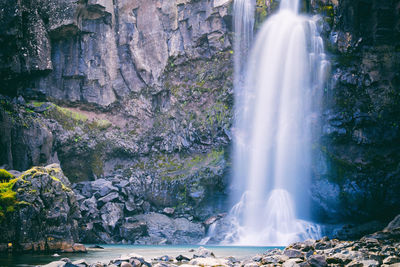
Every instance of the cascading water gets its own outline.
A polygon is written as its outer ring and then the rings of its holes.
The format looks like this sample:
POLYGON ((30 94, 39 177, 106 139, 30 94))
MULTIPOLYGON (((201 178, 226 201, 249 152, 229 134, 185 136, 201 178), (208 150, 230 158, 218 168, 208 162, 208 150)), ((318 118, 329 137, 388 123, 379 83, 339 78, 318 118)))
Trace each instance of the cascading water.
MULTIPOLYGON (((253 40, 255 16, 255 10, 256 0, 234 0, 234 28, 235 32, 234 47, 234 58, 235 80, 234 85, 236 102, 235 103, 236 117, 241 119, 237 119, 235 123, 238 124, 239 121, 243 121, 245 116, 248 104, 247 101, 249 98, 247 89, 245 91, 246 68, 244 62, 247 62, 253 40)), ((245 155, 241 150, 243 146, 237 145, 239 142, 235 142, 235 156, 236 154, 234 165, 234 179, 233 186, 239 188, 243 188, 243 177, 244 173, 241 173, 242 169, 240 168, 236 168, 236 166, 240 166, 243 159, 240 157, 245 155)), ((232 194, 231 202, 234 203, 239 200, 235 198, 235 194, 232 194)), ((236 136, 240 135, 237 131, 236 136)), ((234 128, 243 128, 237 126, 234 128)), ((239 141, 239 137, 235 139, 239 141)))
MULTIPOLYGON (((235 136, 234 182, 233 187, 237 203, 230 212, 231 224, 231 231, 225 238, 224 243, 233 243, 243 245, 283 245, 306 238, 318 238, 319 232, 318 226, 306 221, 309 209, 307 192, 309 187, 312 137, 312 129, 317 124, 320 99, 324 77, 329 64, 325 59, 322 39, 319 35, 315 21, 299 14, 299 0, 281 0, 279 12, 266 21, 259 32, 248 61, 241 55, 236 55, 235 74, 236 119, 234 132, 235 136), (249 63, 245 73, 242 66, 245 60, 249 63), (243 84, 242 79, 244 72, 246 78, 243 84)), ((242 38, 236 37, 235 53, 244 40, 250 39, 246 35, 242 38)), ((236 36, 242 34, 241 30, 250 26, 237 26, 240 21, 235 21, 236 36)), ((235 0, 235 7, 246 4, 251 5, 251 1, 235 0)), ((235 17, 242 15, 235 13, 235 17)))
POLYGON ((244 75, 245 70, 243 62, 247 62, 247 57, 249 53, 252 41, 253 41, 255 5, 255 0, 235 0, 234 5, 234 26, 235 36, 234 45, 235 81, 235 88, 236 94, 243 92, 242 88, 244 83, 245 73, 244 75))

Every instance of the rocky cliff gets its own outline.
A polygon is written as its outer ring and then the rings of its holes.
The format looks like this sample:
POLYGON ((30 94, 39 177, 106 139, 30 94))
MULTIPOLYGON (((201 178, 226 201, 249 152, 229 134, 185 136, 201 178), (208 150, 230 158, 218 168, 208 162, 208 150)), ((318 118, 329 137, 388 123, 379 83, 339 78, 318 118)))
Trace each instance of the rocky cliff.
MULTIPOLYGON (((167 238, 158 236, 150 224, 143 225, 149 218, 140 216, 145 213, 155 216, 168 210, 161 221, 177 231, 205 232, 201 223, 210 216, 226 211, 230 158, 231 127, 233 115, 232 56, 232 0, 113 0, 52 1, 42 0, 18 1, 0 0, 0 123, 0 165, 22 171, 36 165, 59 163, 72 184, 83 218, 80 222, 80 235, 85 241, 132 242, 146 235, 140 242, 176 242, 173 230, 167 238), (113 212, 113 218, 106 217, 109 212, 113 212), (102 186, 111 190, 103 193, 102 186), (186 220, 183 228, 181 218, 186 220)), ((329 223, 342 221, 355 222, 389 219, 399 212, 400 169, 399 100, 399 6, 396 1, 362 0, 304 1, 303 11, 320 15, 321 30, 332 65, 331 78, 325 91, 322 115, 321 139, 314 143, 316 157, 311 193, 315 219, 329 223)), ((257 1, 257 26, 277 7, 278 1, 257 1)), ((197 240, 201 234, 195 234, 190 241, 197 240)))
POLYGON ((321 1, 311 6, 317 11, 325 15, 324 33, 325 41, 331 59, 332 67, 330 83, 325 92, 321 147, 315 170, 316 176, 312 192, 315 201, 314 206, 319 212, 319 217, 327 221, 339 221, 349 219, 360 222, 375 219, 388 220, 399 212, 400 167, 399 163, 400 151, 400 131, 399 127, 400 109, 398 104, 400 95, 399 73, 400 61, 400 21, 398 1, 344 1, 321 1))

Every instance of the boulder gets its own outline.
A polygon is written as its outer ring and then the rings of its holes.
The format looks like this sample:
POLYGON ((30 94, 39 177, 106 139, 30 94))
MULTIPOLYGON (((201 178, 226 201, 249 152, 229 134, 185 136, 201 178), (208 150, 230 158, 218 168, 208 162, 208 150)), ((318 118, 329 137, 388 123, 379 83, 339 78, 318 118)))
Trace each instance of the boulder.
POLYGON ((175 259, 180 262, 185 261, 189 261, 191 260, 187 257, 182 255, 178 255, 175 259))
POLYGON ((100 211, 103 224, 106 230, 109 226, 112 229, 114 229, 118 221, 120 221, 123 217, 123 206, 124 205, 115 203, 109 202, 102 207, 100 211))
POLYGON ((73 244, 72 248, 73 250, 73 252, 87 252, 86 247, 82 244, 77 243, 73 244))
POLYGON ((164 207, 163 212, 164 214, 170 216, 174 214, 175 213, 175 209, 173 208, 167 208, 169 207, 165 208, 164 207))
POLYGON ((387 226, 384 230, 385 231, 392 231, 396 229, 400 228, 400 214, 394 218, 387 226))
POLYGON ((290 259, 286 261, 282 264, 282 267, 300 267, 299 263, 298 265, 299 259, 290 259))
POLYGON ((383 260, 383 264, 389 264, 387 265, 393 264, 400 263, 400 258, 396 256, 390 256, 388 257, 383 260))
POLYGON ((286 256, 290 258, 290 259, 295 258, 304 258, 304 253, 299 250, 293 249, 285 249, 284 254, 286 256))
POLYGON ((200 247, 194 251, 193 258, 206 258, 215 257, 214 253, 211 251, 203 247, 200 247))
POLYGON ((147 235, 147 226, 145 222, 135 222, 133 223, 125 223, 120 226, 120 236, 125 240, 134 242, 134 241, 143 236, 147 235))
POLYGON ((15 247, 25 251, 31 251, 35 250, 66 251, 73 252, 72 246, 78 239, 78 220, 82 218, 74 192, 66 185, 70 184, 67 177, 66 178, 58 165, 54 164, 46 167, 35 167, 26 171, 19 177, 13 181, 14 185, 10 191, 14 196, 9 208, 15 211, 8 214, 7 220, 0 220, 0 230, 3 234, 0 237, 0 243, 7 244, 12 240, 18 240, 19 244, 15 244, 15 247))
POLYGON ((98 193, 99 195, 99 196, 103 197, 110 193, 114 191, 117 192, 118 192, 118 188, 113 186, 111 182, 104 179, 99 179, 97 180, 96 180, 91 183, 91 187, 93 191, 98 193))
POLYGON ((101 205, 105 204, 106 203, 114 201, 114 200, 119 198, 119 193, 117 192, 112 192, 108 194, 103 197, 99 198, 98 201, 101 205))
POLYGON ((133 267, 133 265, 131 263, 127 262, 122 262, 120 266, 121 267, 133 267))
POLYGON ((311 267, 325 267, 327 266, 327 262, 325 256, 323 255, 311 255, 307 260, 311 267))

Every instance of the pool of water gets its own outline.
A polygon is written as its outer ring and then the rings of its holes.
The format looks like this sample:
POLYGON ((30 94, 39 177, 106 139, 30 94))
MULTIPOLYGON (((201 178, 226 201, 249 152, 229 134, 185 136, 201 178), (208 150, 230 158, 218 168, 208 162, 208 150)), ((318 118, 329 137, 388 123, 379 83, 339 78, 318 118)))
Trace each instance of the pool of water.
MULTIPOLYGON (((84 259, 89 263, 101 262, 106 263, 121 256, 133 253, 139 254, 149 261, 157 257, 167 255, 171 257, 175 257, 181 254, 190 258, 194 254, 188 250, 200 248, 200 245, 174 245, 156 246, 134 245, 102 245, 103 249, 91 249, 86 253, 79 253, 75 254, 61 253, 60 256, 55 257, 51 255, 38 254, 0 255, 0 266, 32 266, 41 265, 67 257, 73 260, 84 259)), ((258 254, 262 254, 268 250, 277 247, 247 247, 225 246, 202 246, 214 252, 216 257, 224 257, 233 256, 238 259, 254 256, 258 254)), ((85 245, 88 247, 92 245, 85 245)))

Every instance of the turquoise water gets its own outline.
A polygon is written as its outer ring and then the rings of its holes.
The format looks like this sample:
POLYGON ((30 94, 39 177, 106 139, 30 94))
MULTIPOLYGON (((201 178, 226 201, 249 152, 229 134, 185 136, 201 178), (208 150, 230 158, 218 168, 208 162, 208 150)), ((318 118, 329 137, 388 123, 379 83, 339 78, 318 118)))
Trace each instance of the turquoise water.
MULTIPOLYGON (((166 255, 173 257, 175 257, 181 254, 190 258, 193 254, 193 252, 189 252, 190 249, 197 249, 200 245, 176 245, 156 246, 134 245, 102 245, 103 250, 91 249, 87 253, 71 254, 63 253, 58 257, 54 257, 50 255, 24 254, 14 255, 0 255, 0 266, 30 266, 41 265, 67 257, 73 260, 84 259, 89 263, 101 262, 108 263, 111 259, 115 259, 127 254, 134 253, 142 255, 147 261, 151 261, 154 258, 166 255)), ((262 254, 268 250, 277 247, 246 247, 224 246, 202 246, 214 252, 216 257, 224 257, 233 256, 238 259, 254 256, 258 254, 262 254)), ((91 245, 87 245, 88 248, 91 245)))

